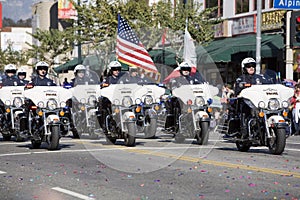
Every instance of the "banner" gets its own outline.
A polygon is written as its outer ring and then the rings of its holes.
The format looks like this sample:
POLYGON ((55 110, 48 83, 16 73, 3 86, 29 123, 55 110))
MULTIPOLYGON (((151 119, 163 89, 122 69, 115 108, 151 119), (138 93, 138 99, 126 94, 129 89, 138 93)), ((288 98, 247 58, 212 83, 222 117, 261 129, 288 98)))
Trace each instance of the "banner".
POLYGON ((70 0, 58 0, 58 19, 77 19, 77 12, 74 6, 71 2, 70 0))

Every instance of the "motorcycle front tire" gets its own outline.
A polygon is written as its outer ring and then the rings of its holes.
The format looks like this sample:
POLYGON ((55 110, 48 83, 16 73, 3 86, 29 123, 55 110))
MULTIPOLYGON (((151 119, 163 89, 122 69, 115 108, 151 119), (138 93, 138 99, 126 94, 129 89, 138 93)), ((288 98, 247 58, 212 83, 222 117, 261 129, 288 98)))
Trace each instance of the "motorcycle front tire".
POLYGON ((135 125, 134 123, 127 123, 127 125, 128 133, 125 134, 124 139, 125 146, 135 146, 135 142, 136 138, 135 139, 136 134, 136 130, 135 125))
POLYGON ((271 130, 273 134, 275 134, 273 138, 268 139, 268 145, 270 153, 274 154, 275 155, 280 155, 284 151, 286 143, 286 130, 282 128, 278 129, 279 128, 270 128, 270 132, 271 130))
POLYGON ((55 125, 56 126, 52 126, 50 127, 51 131, 51 134, 48 142, 49 142, 48 150, 57 150, 59 146, 59 138, 60 140, 59 134, 59 130, 60 132, 59 126, 55 125))

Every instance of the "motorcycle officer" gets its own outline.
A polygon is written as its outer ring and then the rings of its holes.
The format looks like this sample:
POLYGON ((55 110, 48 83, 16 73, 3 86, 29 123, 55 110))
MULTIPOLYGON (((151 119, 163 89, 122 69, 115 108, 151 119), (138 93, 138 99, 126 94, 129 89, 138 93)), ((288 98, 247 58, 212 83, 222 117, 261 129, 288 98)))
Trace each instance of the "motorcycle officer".
POLYGON ((19 80, 16 76, 16 74, 17 70, 15 65, 13 64, 9 64, 4 67, 5 75, 3 78, 2 83, 3 86, 22 86, 21 82, 19 80))
POLYGON ((36 86, 56 86, 56 84, 50 79, 46 77, 47 75, 49 66, 48 63, 47 63, 43 61, 39 61, 35 66, 35 71, 36 69, 37 76, 33 78, 32 79, 30 83, 33 83, 35 87, 36 86))
POLYGON ((74 75, 75 77, 71 80, 71 84, 74 88, 77 85, 85 85, 87 81, 85 74, 86 72, 86 67, 84 65, 81 64, 77 65, 74 69, 74 75))
POLYGON ((17 77, 22 85, 26 85, 30 82, 27 80, 25 80, 26 76, 26 70, 25 69, 21 67, 21 69, 20 67, 17 71, 17 77))
MULTIPOLYGON (((256 62, 253 58, 249 57, 246 58, 241 61, 242 73, 242 75, 236 79, 234 92, 235 90, 235 95, 238 96, 242 90, 246 88, 245 84, 257 85, 258 84, 266 84, 271 82, 261 74, 256 74, 256 62)), ((241 133, 243 138, 247 138, 249 134, 247 129, 248 125, 249 118, 251 115, 251 109, 243 100, 238 98, 237 104, 238 103, 239 104, 238 109, 238 110, 233 109, 235 108, 230 108, 235 112, 239 112, 242 114, 241 119, 241 133)))
MULTIPOLYGON (((196 72, 196 74, 192 75, 191 74, 192 69, 191 65, 187 62, 183 62, 179 65, 180 69, 180 76, 175 78, 171 79, 169 85, 170 89, 172 90, 183 85, 187 85, 200 84, 205 82, 204 78, 202 77, 200 73, 196 72)), ((166 109, 169 116, 173 116, 175 117, 167 117, 165 125, 165 129, 174 129, 175 124, 178 119, 176 119, 180 116, 181 112, 181 106, 180 102, 178 98, 174 96, 170 96, 165 102, 166 109), (175 116, 175 113, 176 113, 177 116, 175 116)))
POLYGON ((116 61, 113 61, 109 63, 108 68, 109 71, 106 78, 103 81, 104 84, 115 84, 119 83, 119 80, 122 75, 121 70, 122 66, 120 62, 116 61))
POLYGON ((145 81, 139 76, 138 69, 136 66, 133 66, 129 68, 129 72, 125 75, 124 74, 120 80, 120 82, 123 82, 124 84, 137 83, 142 83, 145 81))
POLYGON ((268 79, 264 77, 264 76, 260 74, 256 74, 256 62, 253 58, 249 57, 244 59, 243 59, 241 64, 242 70, 242 75, 236 79, 235 86, 235 95, 237 95, 245 88, 243 83, 255 85, 260 84, 265 84, 269 83, 268 79))
POLYGON ((192 69, 191 65, 187 62, 183 62, 178 66, 180 67, 179 72, 180 70, 180 76, 172 79, 170 81, 170 89, 174 89, 181 86, 181 85, 198 84, 203 83, 205 82, 203 77, 197 71, 195 75, 191 75, 191 71, 192 69))
MULTIPOLYGON (((121 77, 121 70, 122 66, 120 62, 116 61, 111 61, 108 66, 108 71, 109 69, 107 76, 103 81, 101 85, 102 88, 112 84, 122 83, 120 79, 121 77)), ((104 134, 108 133, 108 131, 106 125, 106 118, 109 114, 110 111, 111 113, 111 103, 108 98, 104 97, 99 97, 98 106, 99 104, 98 109, 99 114, 98 117, 98 121, 102 129, 104 134)))

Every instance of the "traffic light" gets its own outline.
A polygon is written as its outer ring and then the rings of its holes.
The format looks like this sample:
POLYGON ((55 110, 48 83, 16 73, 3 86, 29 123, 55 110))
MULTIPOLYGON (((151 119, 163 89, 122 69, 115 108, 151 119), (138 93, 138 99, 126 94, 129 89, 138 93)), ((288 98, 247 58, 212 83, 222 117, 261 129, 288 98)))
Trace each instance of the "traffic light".
POLYGON ((293 11, 291 15, 291 20, 290 35, 291 47, 295 48, 296 47, 300 48, 300 11, 293 11))
POLYGON ((286 14, 287 16, 286 12, 281 19, 281 34, 283 38, 283 42, 285 46, 286 44, 286 40, 287 26, 287 19, 286 14))

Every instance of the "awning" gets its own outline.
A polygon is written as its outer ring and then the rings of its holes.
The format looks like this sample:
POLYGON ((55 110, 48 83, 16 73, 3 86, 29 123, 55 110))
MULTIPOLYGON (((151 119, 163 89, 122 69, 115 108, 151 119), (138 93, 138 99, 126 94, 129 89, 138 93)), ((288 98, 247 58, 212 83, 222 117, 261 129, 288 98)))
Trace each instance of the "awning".
MULTIPOLYGON (((206 46, 202 47, 197 47, 196 51, 198 56, 198 60, 200 59, 202 63, 206 63, 211 61, 218 62, 228 62, 232 60, 232 55, 238 53, 243 52, 247 52, 250 54, 255 55, 256 49, 256 37, 255 33, 250 35, 244 35, 236 37, 221 39, 215 40, 210 43, 206 46)), ((283 39, 280 34, 262 34, 261 47, 261 57, 277 57, 278 53, 281 51, 284 46, 283 39)))
POLYGON ((54 68, 53 69, 56 73, 60 73, 67 72, 69 70, 73 70, 78 63, 78 58, 73 58, 73 59, 65 63, 54 68))
POLYGON ((150 55, 154 63, 164 64, 165 65, 177 67, 177 63, 176 61, 178 60, 176 52, 172 49, 168 48, 164 49, 154 49, 150 51, 149 50, 149 55, 150 55), (164 56, 164 60, 163 58, 164 56))

